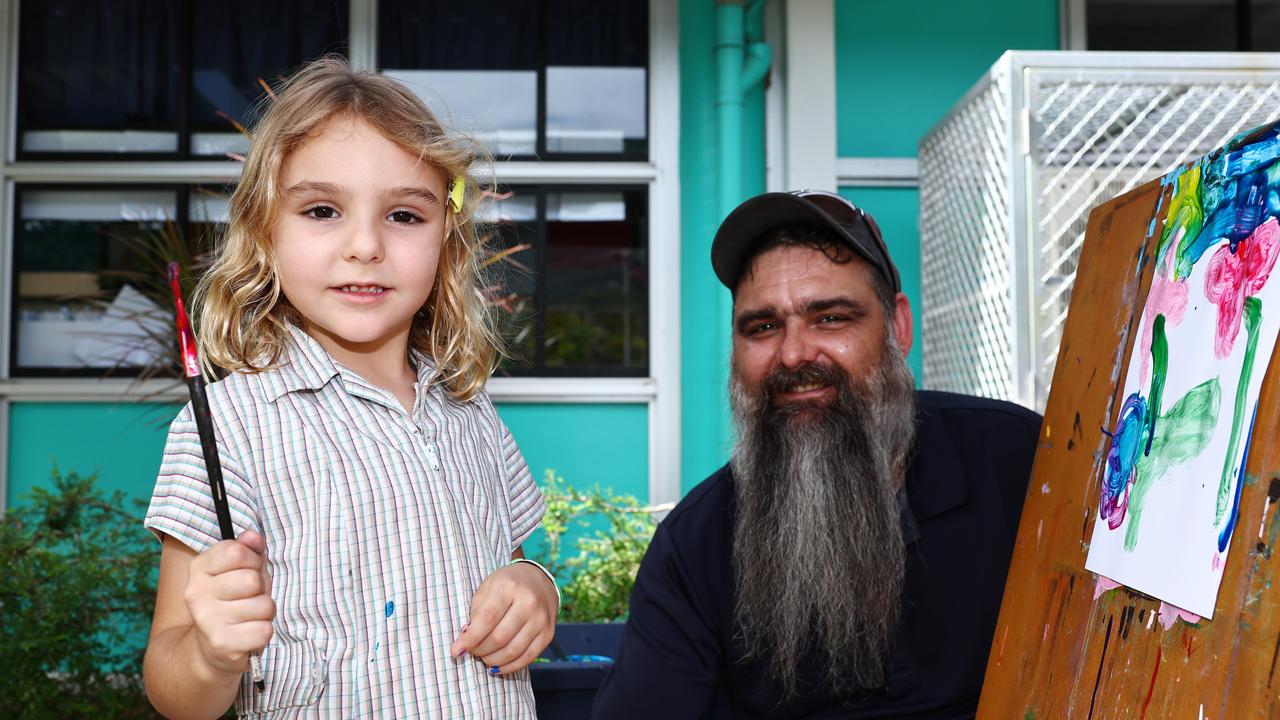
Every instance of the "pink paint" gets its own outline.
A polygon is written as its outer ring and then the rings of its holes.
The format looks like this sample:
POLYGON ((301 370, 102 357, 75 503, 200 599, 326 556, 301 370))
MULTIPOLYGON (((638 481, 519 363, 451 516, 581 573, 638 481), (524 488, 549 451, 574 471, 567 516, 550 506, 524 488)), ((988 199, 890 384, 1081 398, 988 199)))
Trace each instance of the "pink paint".
POLYGON ((1095 587, 1093 598, 1095 601, 1106 592, 1121 586, 1122 584, 1101 575, 1097 575, 1097 581, 1095 587))
POLYGON ((1229 245, 1221 245, 1209 261, 1205 282, 1205 294, 1210 301, 1218 305, 1218 313, 1214 352, 1219 359, 1229 357, 1240 328, 1244 300, 1257 294, 1265 285, 1280 253, 1280 225, 1275 218, 1270 218, 1239 243, 1233 252, 1229 245))
POLYGON ((1162 602, 1158 613, 1158 619, 1160 623, 1165 630, 1169 630, 1179 618, 1185 622, 1192 625, 1198 624, 1202 618, 1196 614, 1186 611, 1164 602, 1162 602))
POLYGON ((1173 262, 1165 262, 1153 278, 1144 314, 1140 336, 1141 348, 1140 382, 1145 385, 1150 381, 1151 346, 1154 320, 1157 315, 1164 314, 1167 330, 1175 327, 1181 323, 1185 315, 1188 294, 1186 282, 1173 279, 1173 262))

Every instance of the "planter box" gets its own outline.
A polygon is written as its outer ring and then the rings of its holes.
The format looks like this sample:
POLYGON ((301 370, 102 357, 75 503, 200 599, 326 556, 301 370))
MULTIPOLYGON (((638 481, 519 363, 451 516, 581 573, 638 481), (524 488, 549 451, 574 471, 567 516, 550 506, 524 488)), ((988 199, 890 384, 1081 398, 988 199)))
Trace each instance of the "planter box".
POLYGON ((557 626, 555 639, 541 655, 549 662, 535 662, 530 667, 531 681, 536 700, 539 720, 588 720, 595 694, 612 664, 611 658, 616 654, 624 623, 562 623, 557 626))

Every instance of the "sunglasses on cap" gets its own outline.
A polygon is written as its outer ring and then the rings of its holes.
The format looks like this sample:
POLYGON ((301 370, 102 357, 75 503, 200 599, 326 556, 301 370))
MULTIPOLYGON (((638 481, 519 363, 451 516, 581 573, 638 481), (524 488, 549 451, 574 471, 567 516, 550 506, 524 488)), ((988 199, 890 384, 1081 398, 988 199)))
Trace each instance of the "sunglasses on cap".
POLYGON ((790 194, 803 199, 817 207, 842 226, 855 226, 860 221, 864 223, 874 244, 874 248, 865 248, 879 254, 883 259, 883 269, 893 284, 895 290, 900 290, 900 281, 897 276, 896 268, 891 263, 888 249, 879 226, 872 216, 840 194, 828 191, 806 189, 793 191, 790 194))

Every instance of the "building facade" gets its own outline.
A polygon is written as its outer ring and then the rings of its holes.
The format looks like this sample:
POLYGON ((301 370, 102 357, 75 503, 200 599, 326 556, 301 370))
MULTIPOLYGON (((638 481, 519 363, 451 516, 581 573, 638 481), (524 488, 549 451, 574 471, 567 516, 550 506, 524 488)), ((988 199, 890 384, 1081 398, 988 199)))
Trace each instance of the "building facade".
POLYGON ((0 286, 0 497, 7 504, 49 479, 51 468, 99 473, 102 484, 143 498, 150 493, 166 429, 186 389, 115 365, 151 362, 162 350, 146 343, 147 273, 138 245, 198 253, 221 220, 246 142, 235 125, 251 123, 262 85, 311 56, 338 51, 359 67, 385 71, 412 86, 451 124, 484 142, 494 154, 494 248, 508 251, 501 311, 512 327, 516 355, 489 387, 537 477, 550 467, 578 486, 599 484, 653 503, 675 501, 726 460, 731 436, 726 398, 729 297, 709 269, 709 243, 728 203, 768 189, 837 188, 879 220, 912 300, 919 298, 918 204, 915 158, 918 140, 1006 49, 1055 49, 1081 43, 1084 4, 1046 0, 983 3, 778 0, 744 5, 703 0, 509 0, 466 9, 454 3, 395 0, 300 0, 276 3, 187 0, 0 0, 0 139, 0 248, 5 259, 0 286), (738 72, 736 97, 724 94, 724 72, 738 72), (130 355, 104 340, 125 335, 130 355), (759 83, 743 76, 766 60, 759 83))

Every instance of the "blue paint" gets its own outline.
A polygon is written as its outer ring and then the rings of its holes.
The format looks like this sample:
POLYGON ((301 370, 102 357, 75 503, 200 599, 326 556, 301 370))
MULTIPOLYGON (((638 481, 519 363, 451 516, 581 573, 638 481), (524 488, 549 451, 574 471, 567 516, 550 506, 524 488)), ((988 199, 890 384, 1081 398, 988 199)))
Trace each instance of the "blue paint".
POLYGON ((493 675, 497 675, 500 671, 499 667, 495 666, 489 668, 489 673, 493 675))
POLYGON ((1231 511, 1218 538, 1218 549, 1220 553, 1225 551, 1238 518, 1240 500, 1244 483, 1245 470, 1249 457, 1257 409, 1257 402, 1252 415, 1242 459, 1236 474, 1236 485, 1233 504, 1231 511))
POLYGON ((1226 153, 1224 160, 1224 173, 1229 177, 1234 177, 1252 173, 1273 162, 1280 153, 1280 140, 1273 131, 1268 133, 1269 137, 1257 140, 1238 150, 1226 153))
POLYGON ((387 601, 385 605, 385 617, 390 618, 393 614, 395 609, 395 605, 393 601, 387 601))
POLYGON ((1250 236, 1264 219, 1266 207, 1266 171, 1259 170, 1242 177, 1238 183, 1235 198, 1235 219, 1229 235, 1233 252, 1240 241, 1250 236))
POLYGON ((1117 419, 1115 431, 1107 434, 1113 438, 1108 455, 1098 511, 1101 518, 1107 521, 1113 531, 1121 525, 1128 505, 1129 490, 1133 480, 1134 471, 1145 444, 1144 436, 1147 425, 1148 405, 1146 399, 1135 393, 1127 398, 1117 419))

